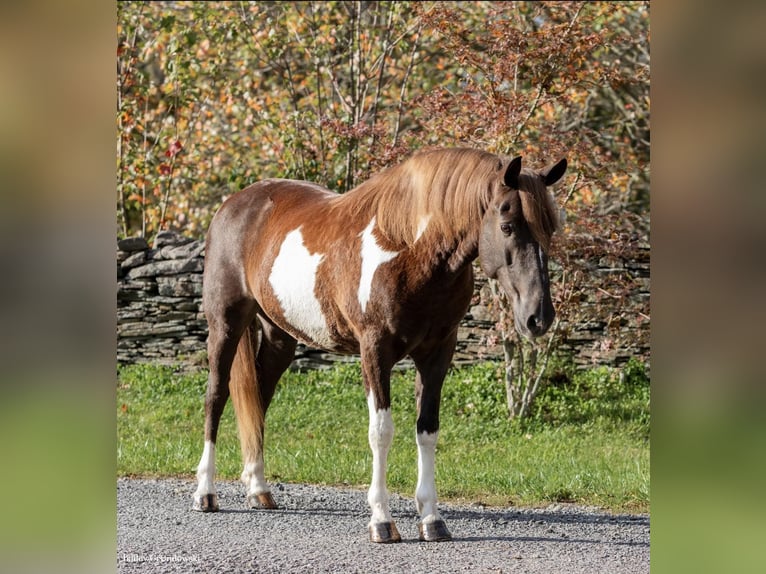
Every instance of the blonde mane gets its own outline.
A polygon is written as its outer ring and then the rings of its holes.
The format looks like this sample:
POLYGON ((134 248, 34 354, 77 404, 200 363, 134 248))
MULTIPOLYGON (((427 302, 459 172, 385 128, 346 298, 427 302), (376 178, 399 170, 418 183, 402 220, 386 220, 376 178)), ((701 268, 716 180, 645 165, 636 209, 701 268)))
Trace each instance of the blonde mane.
MULTIPOLYGON (((477 230, 498 185, 502 184, 504 171, 510 160, 487 152, 466 148, 449 148, 419 152, 400 164, 385 169, 347 193, 338 197, 336 205, 349 217, 365 219, 375 218, 379 232, 394 244, 412 245, 420 236, 426 223, 430 233, 436 232, 437 236, 447 243, 477 230)), ((558 223, 553 200, 536 172, 524 169, 520 176, 522 210, 536 240, 547 250, 550 242, 550 238, 558 223)))

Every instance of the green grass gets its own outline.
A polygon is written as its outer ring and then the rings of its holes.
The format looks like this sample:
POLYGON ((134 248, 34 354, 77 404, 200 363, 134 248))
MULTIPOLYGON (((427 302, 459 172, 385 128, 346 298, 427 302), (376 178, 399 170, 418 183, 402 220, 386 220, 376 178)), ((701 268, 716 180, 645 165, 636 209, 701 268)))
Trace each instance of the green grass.
MULTIPOLYGON (((541 505, 556 501, 595 505, 619 511, 649 511, 649 382, 641 366, 633 362, 620 372, 605 368, 579 373, 559 369, 539 399, 531 419, 521 424, 507 419, 499 367, 489 364, 450 372, 443 391, 440 435, 437 452, 437 488, 441 499, 479 501, 492 505, 541 505)), ((363 487, 370 481, 371 455, 367 441, 367 407, 358 366, 345 364, 328 371, 285 374, 268 414, 265 455, 268 480, 363 487)), ((118 475, 192 476, 202 450, 206 373, 183 374, 165 366, 137 365, 120 368, 117 397, 118 475)), ((416 482, 415 407, 412 372, 395 373, 392 383, 393 416, 397 432, 389 455, 388 482, 391 491, 411 496, 416 482)), ((232 408, 226 405, 217 443, 218 478, 234 479, 241 473, 241 459, 232 408)))

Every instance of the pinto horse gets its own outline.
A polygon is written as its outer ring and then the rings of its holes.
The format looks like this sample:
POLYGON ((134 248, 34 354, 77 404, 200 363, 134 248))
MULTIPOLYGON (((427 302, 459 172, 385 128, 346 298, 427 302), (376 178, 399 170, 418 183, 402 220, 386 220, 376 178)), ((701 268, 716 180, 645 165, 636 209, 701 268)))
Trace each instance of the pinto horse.
POLYGON ((421 541, 447 540, 452 537, 438 510, 434 473, 441 389, 456 346, 458 324, 466 313, 473 293, 472 261, 479 257, 483 272, 497 279, 511 301, 516 329, 529 339, 546 333, 554 318, 547 267, 547 252, 558 223, 558 210, 546 188, 561 178, 567 168, 565 158, 541 171, 522 169, 520 157, 509 159, 481 151, 461 148, 425 151, 379 173, 343 196, 302 180, 268 179, 254 184, 229 198, 214 216, 207 235, 202 301, 209 326, 208 354, 209 376, 205 402, 205 438, 193 508, 207 513, 219 510, 215 488, 215 446, 220 417, 230 394, 234 404, 244 464, 241 478, 247 488, 247 505, 252 508, 277 508, 264 475, 263 443, 264 419, 279 379, 293 359, 297 341, 336 353, 360 355, 369 412, 369 443, 373 456, 372 478, 367 497, 372 513, 368 531, 372 542, 399 542, 401 538, 390 513, 386 481, 386 462, 394 431, 390 407, 390 374, 395 363, 409 355, 416 367, 418 478, 415 495, 421 541))

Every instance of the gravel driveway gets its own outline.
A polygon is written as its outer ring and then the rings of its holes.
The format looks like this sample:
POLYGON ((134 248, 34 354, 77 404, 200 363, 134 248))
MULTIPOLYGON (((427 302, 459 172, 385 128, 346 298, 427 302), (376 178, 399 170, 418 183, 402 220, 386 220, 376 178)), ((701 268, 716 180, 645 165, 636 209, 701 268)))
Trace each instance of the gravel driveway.
POLYGON ((417 540, 417 521, 413 499, 391 495, 391 510, 403 539, 401 544, 373 545, 367 539, 368 510, 365 491, 301 485, 277 485, 273 488, 279 511, 245 510, 244 486, 236 482, 217 482, 221 512, 209 515, 189 510, 196 485, 192 480, 170 479, 152 480, 118 479, 117 486, 117 571, 123 573, 196 572, 227 573, 240 572, 427 573, 453 572, 584 573, 635 574, 649 571, 650 518, 646 515, 613 515, 589 508, 558 504, 545 509, 501 508, 439 504, 455 540, 442 543, 422 543, 417 540))

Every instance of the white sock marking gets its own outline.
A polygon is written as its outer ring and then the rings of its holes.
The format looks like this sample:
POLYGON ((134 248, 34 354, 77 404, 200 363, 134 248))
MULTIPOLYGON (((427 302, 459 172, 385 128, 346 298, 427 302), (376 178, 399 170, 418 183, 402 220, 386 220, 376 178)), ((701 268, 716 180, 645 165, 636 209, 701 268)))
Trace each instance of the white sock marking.
POLYGON ((280 303, 285 319, 292 325, 307 335, 313 343, 326 348, 333 348, 334 346, 321 306, 315 295, 316 274, 323 255, 318 253, 312 255, 305 246, 300 228, 287 233, 271 269, 269 281, 280 303))
POLYGON ((198 500, 204 495, 216 493, 214 480, 215 474, 215 444, 211 441, 205 441, 202 455, 197 470, 196 474, 198 481, 198 486, 194 497, 198 500))
POLYGON ((435 481, 435 452, 438 435, 438 431, 434 433, 421 432, 416 435, 416 440, 418 448, 418 481, 416 489, 416 505, 423 523, 431 523, 441 518, 437 508, 437 499, 435 481))
POLYGON ((262 452, 255 462, 248 462, 244 465, 244 469, 241 475, 241 480, 245 483, 247 496, 264 494, 270 492, 270 488, 265 478, 264 469, 264 462, 262 452))
POLYGON ((372 511, 370 524, 392 522, 389 506, 389 499, 386 484, 386 473, 387 455, 393 439, 394 427, 390 409, 376 409, 373 394, 369 392, 368 397, 369 421, 369 442, 373 455, 373 468, 371 484, 368 493, 368 501, 372 511))
POLYGON ((389 261, 398 255, 398 252, 391 251, 387 251, 381 248, 374 236, 373 231, 375 224, 374 216, 370 223, 360 235, 362 239, 361 252, 361 271, 360 282, 358 292, 358 299, 363 313, 366 310, 366 306, 370 298, 374 274, 379 266, 389 261))

